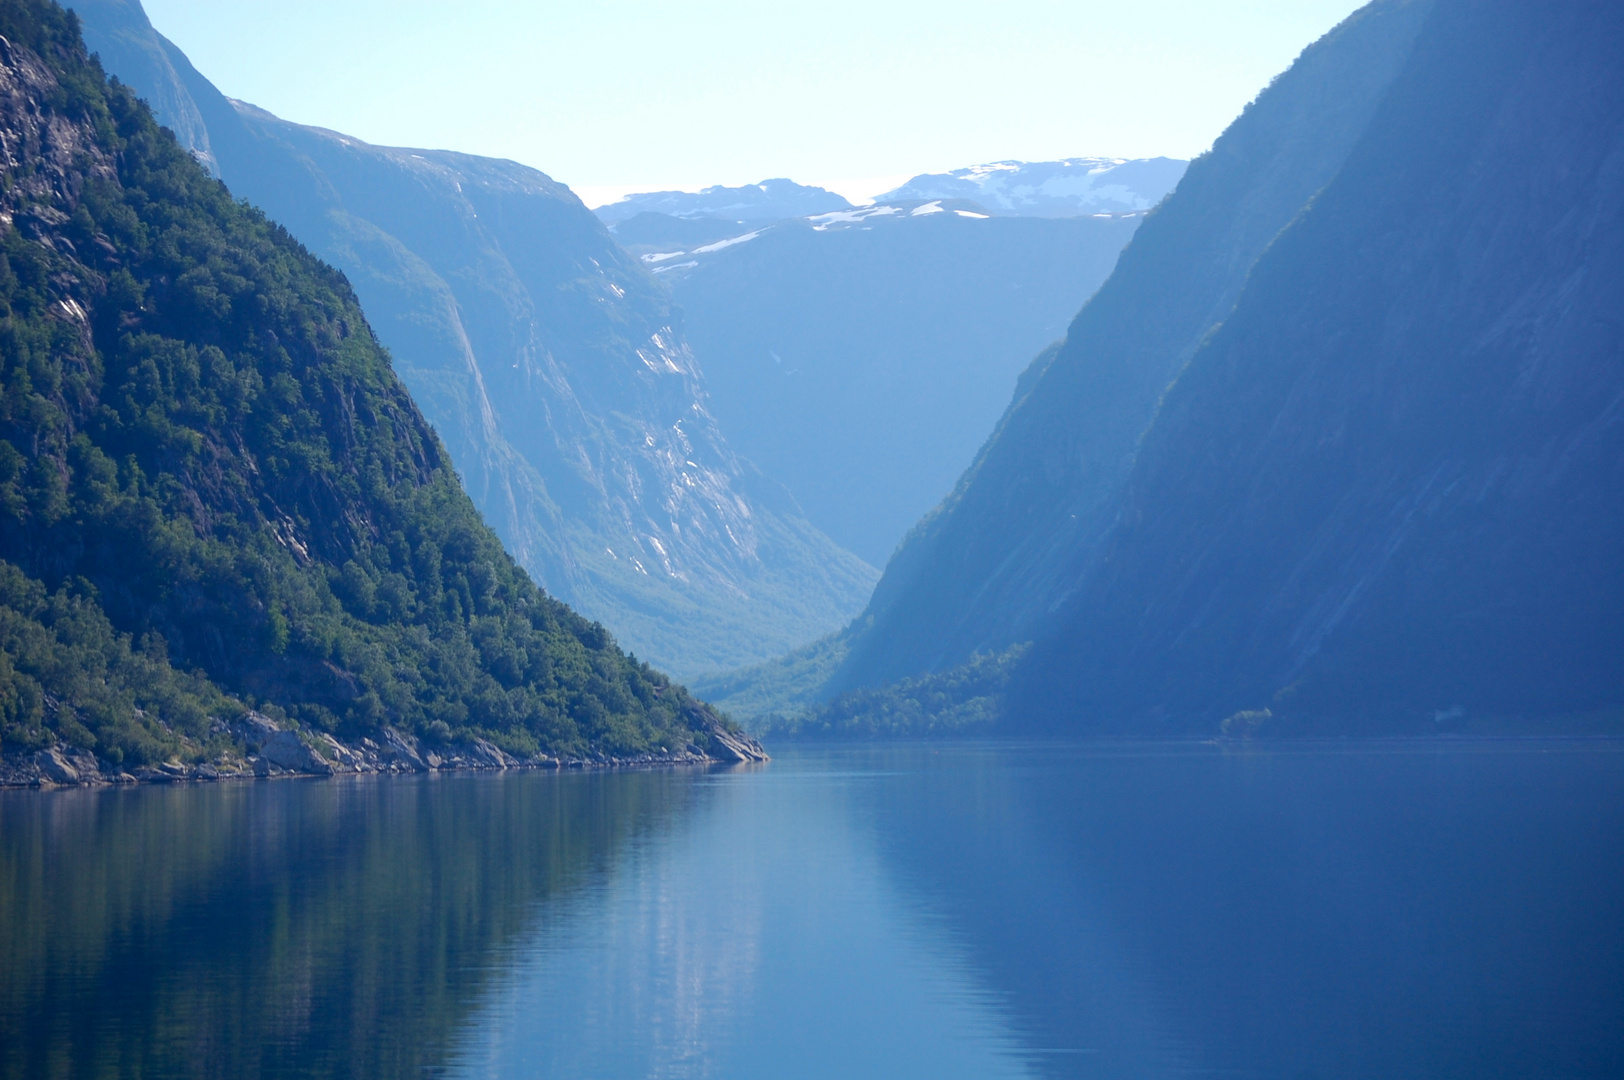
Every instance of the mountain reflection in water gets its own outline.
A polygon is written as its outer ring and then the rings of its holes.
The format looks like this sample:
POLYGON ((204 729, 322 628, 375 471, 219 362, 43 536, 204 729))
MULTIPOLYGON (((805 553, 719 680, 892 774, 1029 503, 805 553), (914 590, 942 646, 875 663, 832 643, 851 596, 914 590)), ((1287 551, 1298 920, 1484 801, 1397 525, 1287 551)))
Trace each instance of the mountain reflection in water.
POLYGON ((676 772, 609 776, 513 774, 46 792, 0 792, 0 1076, 321 1077, 408 1077, 441 1060, 489 976, 497 948, 533 924, 538 906, 607 868, 628 841, 680 819, 694 791, 687 777, 676 772))
POLYGON ((1624 747, 1612 742, 1463 742, 1286 747, 1240 752, 1207 746, 911 747, 785 753, 770 767, 742 771, 420 778, 88 792, 0 793, 0 1076, 745 1078, 1254 1077, 1614 1077, 1624 1064, 1624 747))

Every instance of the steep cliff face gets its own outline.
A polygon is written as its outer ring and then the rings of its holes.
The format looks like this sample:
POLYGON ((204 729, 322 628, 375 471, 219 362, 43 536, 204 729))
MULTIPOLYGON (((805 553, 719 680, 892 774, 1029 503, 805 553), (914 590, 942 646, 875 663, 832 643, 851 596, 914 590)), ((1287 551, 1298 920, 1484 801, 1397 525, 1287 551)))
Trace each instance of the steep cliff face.
POLYGON ((89 40, 111 70, 156 102, 176 101, 177 132, 195 110, 208 142, 193 142, 237 194, 260 206, 351 279, 398 371, 442 437, 477 504, 520 562, 550 591, 604 622, 635 652, 687 675, 769 656, 826 632, 862 606, 876 573, 812 527, 784 491, 734 455, 711 414, 704 384, 676 315, 654 282, 565 187, 522 165, 450 153, 375 147, 330 131, 291 124, 220 95, 171 44, 152 31, 135 0, 80 0, 89 40))
POLYGON ((387 722, 438 739, 492 738, 516 753, 675 750, 719 727, 717 718, 658 673, 624 655, 605 631, 541 592, 509 558, 459 486, 443 447, 397 378, 344 278, 208 176, 126 88, 108 84, 83 49, 74 20, 49 0, 0 1, 0 512, 0 743, 37 749, 59 740, 115 764, 224 750, 233 722, 255 705, 318 731, 360 736, 387 722))
POLYGON ((1022 378, 1005 416, 948 499, 914 528, 892 560, 851 640, 851 653, 831 686, 836 689, 875 684, 938 669, 1036 637, 1090 571, 1116 520, 1116 502, 1164 393, 1213 327, 1227 318, 1260 254, 1340 169, 1406 58, 1430 4, 1422 0, 1377 0, 1304 52, 1188 170, 1175 192, 1141 225, 1110 278, 1077 316, 1060 351, 1042 355, 1022 378))
POLYGON ((1089 581, 1067 602, 1057 633, 1030 656, 1014 716, 1055 724, 1139 719, 1155 726, 1204 725, 1231 710, 1251 710, 1254 722, 1348 725, 1445 722, 1463 713, 1533 715, 1616 708, 1624 698, 1624 338, 1624 66, 1624 10, 1597 0, 1439 0, 1410 58, 1339 174, 1257 263, 1237 307, 1169 391, 1121 500, 1118 527, 1089 581))

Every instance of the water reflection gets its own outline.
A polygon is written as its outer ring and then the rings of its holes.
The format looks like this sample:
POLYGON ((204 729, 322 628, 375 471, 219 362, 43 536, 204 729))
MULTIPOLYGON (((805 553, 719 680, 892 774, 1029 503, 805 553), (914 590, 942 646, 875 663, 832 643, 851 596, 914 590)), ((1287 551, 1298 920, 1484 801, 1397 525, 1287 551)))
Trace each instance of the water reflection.
POLYGON ((762 774, 713 777, 699 785, 693 810, 669 836, 629 848, 612 882, 568 902, 568 917, 545 919, 537 936, 525 944, 513 975, 472 1023, 453 1074, 460 1077, 843 1078, 996 1078, 1028 1076, 999 1001, 986 994, 950 932, 925 909, 888 883, 869 823, 855 816, 863 789, 888 782, 886 774, 789 765, 762 774))
POLYGON ((564 776, 514 775, 274 783, 123 790, 0 793, 0 1074, 8 1077, 103 1076, 223 1077, 266 1076, 374 1077, 411 1075, 437 1063, 490 975, 497 947, 532 925, 536 904, 585 884, 613 862, 618 849, 679 819, 693 789, 683 774, 564 776))
POLYGON ((1624 790, 1624 757, 1618 744, 1485 742, 1292 747, 1238 752, 1195 746, 963 749, 921 765, 918 751, 865 754, 863 766, 897 771, 898 781, 875 789, 870 805, 888 865, 947 912, 984 979, 1002 991, 1028 1048, 1089 1048, 1091 1055, 1035 1054, 1033 1065, 1050 1077, 1238 1076, 1287 1078, 1608 1077, 1624 1075, 1624 790))
POLYGON ((1624 1073, 1624 754, 1617 743, 1300 746, 1239 754, 1208 747, 956 747, 786 754, 770 767, 736 772, 446 777, 0 795, 0 1076, 717 1078, 1102 1078, 1610 1077, 1624 1073))

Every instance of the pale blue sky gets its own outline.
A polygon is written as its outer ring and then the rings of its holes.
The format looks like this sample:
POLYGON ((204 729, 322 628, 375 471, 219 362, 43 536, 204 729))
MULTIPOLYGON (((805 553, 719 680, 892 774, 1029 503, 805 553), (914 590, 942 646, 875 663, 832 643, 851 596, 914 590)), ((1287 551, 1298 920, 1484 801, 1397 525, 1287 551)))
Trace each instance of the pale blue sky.
POLYGON ((1359 6, 1356 0, 940 0, 933 2, 638 0, 564 3, 496 0, 145 0, 150 17, 221 90, 293 120, 329 127, 378 143, 452 149, 519 160, 570 184, 593 205, 632 190, 747 183, 778 175, 834 187, 851 197, 871 195, 913 174, 1008 158, 1039 160, 1070 156, 1191 156, 1203 150, 1251 98, 1307 45, 1359 6))

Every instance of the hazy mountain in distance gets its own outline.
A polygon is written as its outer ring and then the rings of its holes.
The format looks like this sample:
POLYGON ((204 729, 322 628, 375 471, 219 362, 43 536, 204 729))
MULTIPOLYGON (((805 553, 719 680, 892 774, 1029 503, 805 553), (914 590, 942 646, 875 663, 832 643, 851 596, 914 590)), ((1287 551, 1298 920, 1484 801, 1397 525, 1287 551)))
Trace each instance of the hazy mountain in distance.
POLYGON ((703 359, 712 408, 736 449, 786 485, 817 528, 873 564, 884 564, 908 529, 951 488, 997 420, 1031 354, 1063 336, 1078 307, 1103 281, 1144 216, 1135 214, 1052 219, 993 217, 981 204, 953 199, 876 204, 775 223, 677 219, 646 214, 617 224, 614 234, 670 286, 695 349, 703 359))
POLYGON ((642 266, 615 244, 602 224, 561 184, 515 163, 444 152, 376 147, 334 132, 293 124, 219 94, 173 45, 151 30, 136 0, 79 0, 87 40, 109 70, 154 102, 182 102, 181 117, 201 116, 208 139, 206 149, 233 193, 256 204, 349 277, 402 378, 446 444, 475 502, 518 560, 552 593, 609 626, 630 650, 684 676, 770 655, 836 627, 862 605, 876 572, 810 526, 786 492, 736 456, 710 412, 702 379, 669 301, 642 266))
POLYGON ((767 220, 798 217, 849 208, 851 204, 839 195, 821 188, 801 185, 786 179, 772 179, 739 187, 711 186, 698 193, 666 191, 630 195, 617 202, 597 208, 595 212, 605 223, 618 223, 646 211, 682 218, 711 217, 737 221, 767 220))
POLYGON ((609 229, 618 242, 629 251, 639 254, 656 254, 676 250, 687 251, 740 235, 750 229, 743 221, 710 217, 685 218, 644 210, 630 218, 612 224, 609 229))
POLYGON ((1122 213, 1151 209, 1175 188, 1190 163, 1165 157, 1134 160, 1084 157, 1045 162, 1002 161, 955 170, 949 173, 918 175, 904 185, 877 198, 881 202, 942 199, 966 199, 976 201, 996 214, 1045 217, 1064 217, 1098 213, 1122 213))
POLYGON ((1211 330, 1228 318, 1257 260, 1274 239, 1340 170, 1405 61, 1429 5, 1423 0, 1382 0, 1361 10, 1308 49, 1255 100, 1183 177, 1177 190, 1150 215, 1108 280, 1077 316, 1059 353, 1039 357, 990 438, 949 498, 916 526, 889 565, 858 628, 835 688, 876 685, 954 666, 978 652, 996 653, 1040 635, 1056 609, 1086 577, 1118 518, 1118 498, 1163 395, 1211 330))

